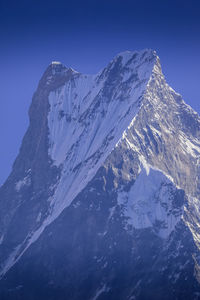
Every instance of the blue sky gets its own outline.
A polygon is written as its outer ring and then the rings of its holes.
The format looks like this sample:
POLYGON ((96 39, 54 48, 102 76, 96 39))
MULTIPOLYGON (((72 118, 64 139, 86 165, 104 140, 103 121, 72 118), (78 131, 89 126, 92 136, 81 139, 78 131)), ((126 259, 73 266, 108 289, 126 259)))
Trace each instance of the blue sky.
POLYGON ((95 73, 107 64, 111 58, 119 52, 126 50, 139 50, 145 48, 151 48, 156 50, 161 60, 162 68, 168 82, 177 92, 181 93, 186 102, 200 113, 199 88, 200 84, 200 2, 196 0, 187 1, 171 0, 166 1, 134 0, 98 0, 48 1, 30 0, 8 1, 0 0, 1 67, 0 74, 1 86, 0 135, 1 139, 0 156, 0 184, 4 181, 9 173, 13 162, 18 152, 24 134, 28 126, 28 109, 30 105, 32 96, 37 87, 38 82, 42 74, 50 62, 54 60, 60 61, 64 64, 84 73, 95 73))

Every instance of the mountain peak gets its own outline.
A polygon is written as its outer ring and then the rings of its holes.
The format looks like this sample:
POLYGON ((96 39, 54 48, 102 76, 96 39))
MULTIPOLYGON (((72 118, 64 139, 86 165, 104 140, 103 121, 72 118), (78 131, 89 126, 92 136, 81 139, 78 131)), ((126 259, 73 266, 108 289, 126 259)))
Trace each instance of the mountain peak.
POLYGON ((52 61, 48 66, 45 72, 44 71, 44 75, 57 75, 66 73, 70 72, 71 73, 80 73, 74 70, 74 69, 70 67, 66 67, 64 64, 59 61, 52 61))
POLYGON ((74 73, 80 73, 78 72, 72 68, 71 67, 67 67, 59 61, 52 61, 48 67, 47 70, 50 66, 51 70, 55 70, 54 75, 55 73, 70 71, 74 73))
POLYGON ((57 61, 53 61, 52 60, 51 65, 58 65, 63 64, 61 62, 57 61))
POLYGON ((142 49, 144 50, 136 51, 131 51, 129 50, 123 51, 117 54, 114 59, 118 59, 120 57, 122 58, 122 62, 125 66, 130 60, 136 60, 134 59, 140 60, 145 57, 150 59, 158 57, 157 56, 156 51, 151 49, 142 49))
POLYGON ((52 61, 48 67, 47 66, 47 70, 50 69, 54 76, 55 73, 59 73, 67 70, 68 69, 65 65, 58 61, 52 61))
POLYGON ((42 295, 52 293, 52 299, 58 299, 58 285, 62 295, 72 295, 73 300, 86 299, 97 299, 101 291, 109 294, 102 298, 111 299, 154 299, 156 294, 167 299, 183 299, 183 288, 185 295, 184 299, 196 299, 195 294, 197 290, 200 296, 200 286, 196 285, 200 277, 199 208, 200 182, 200 119, 169 86, 165 81, 156 52, 150 49, 139 51, 124 51, 115 56, 105 68, 95 75, 80 74, 57 61, 51 62, 41 79, 38 89, 34 95, 30 111, 30 126, 25 136, 11 175, 0 191, 0 298, 9 299, 30 299, 30 286, 45 288, 31 298, 42 298, 42 295), (115 293, 116 289, 114 282, 120 282, 119 295, 115 293), (167 290, 177 290, 176 294, 166 296, 167 290), (127 289, 127 282, 131 283, 131 289, 127 289), (147 281, 146 273, 151 279, 147 281), (4 290, 8 298, 4 297, 4 290))
POLYGON ((43 89, 44 87, 48 87, 48 90, 54 89, 59 86, 64 84, 65 80, 66 81, 74 75, 72 74, 76 74, 79 72, 77 72, 71 68, 66 67, 65 65, 58 61, 52 61, 48 66, 43 74, 39 83, 39 87, 43 89))
MULTIPOLYGON (((153 70, 153 67, 157 59, 159 62, 159 59, 157 55, 155 50, 149 49, 145 49, 138 51, 134 51, 126 50, 119 53, 115 56, 114 57, 109 64, 108 63, 107 70, 112 65, 120 61, 121 67, 125 67, 125 66, 131 69, 135 68, 136 64, 138 65, 141 64, 149 63, 153 62, 154 63, 149 65, 150 68, 147 66, 144 66, 144 68, 153 70)), ((82 74, 70 67, 66 67, 62 62, 58 61, 52 61, 49 65, 44 73, 43 77, 48 77, 52 75, 58 75, 66 73, 82 74)), ((97 75, 101 72, 102 71, 100 71, 97 75)))

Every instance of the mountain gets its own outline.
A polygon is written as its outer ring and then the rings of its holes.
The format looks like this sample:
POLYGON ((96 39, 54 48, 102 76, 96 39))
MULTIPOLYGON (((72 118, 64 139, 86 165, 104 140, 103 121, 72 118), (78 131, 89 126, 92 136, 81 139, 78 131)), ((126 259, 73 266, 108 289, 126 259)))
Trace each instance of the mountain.
POLYGON ((59 62, 52 62, 44 73, 34 94, 29 112, 30 125, 23 139, 19 154, 14 162, 12 172, 0 190, 0 299, 97 300, 112 300, 200 299, 200 118, 165 81, 158 56, 151 49, 138 52, 124 52, 117 55, 105 68, 95 75, 85 75, 63 65, 59 62))

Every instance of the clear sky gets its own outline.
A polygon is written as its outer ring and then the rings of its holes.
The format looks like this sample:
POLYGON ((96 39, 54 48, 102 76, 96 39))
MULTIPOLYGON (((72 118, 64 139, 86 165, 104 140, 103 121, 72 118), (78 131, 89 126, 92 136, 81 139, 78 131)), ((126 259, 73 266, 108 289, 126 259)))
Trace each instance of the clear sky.
POLYGON ((155 49, 161 60, 162 68, 168 82, 177 92, 181 93, 185 101, 200 113, 200 4, 200 0, 158 0, 80 0, 50 1, 40 0, 22 0, 16 1, 0 0, 0 51, 1 55, 0 80, 1 84, 0 113, 0 185, 5 180, 9 173, 13 162, 18 152, 24 134, 28 126, 28 111, 33 93, 43 72, 51 61, 56 60, 60 61, 64 64, 84 73, 95 73, 102 68, 119 52, 127 50, 139 50, 145 48, 155 49))

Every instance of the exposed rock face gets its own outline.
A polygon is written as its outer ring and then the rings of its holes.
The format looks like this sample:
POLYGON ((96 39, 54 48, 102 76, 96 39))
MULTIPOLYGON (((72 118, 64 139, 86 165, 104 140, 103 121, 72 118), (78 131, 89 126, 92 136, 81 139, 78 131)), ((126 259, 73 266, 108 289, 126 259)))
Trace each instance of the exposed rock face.
POLYGON ((199 204, 200 190, 200 117, 167 85, 161 70, 159 59, 154 51, 145 50, 140 52, 125 52, 118 55, 109 63, 107 67, 96 75, 84 75, 65 67, 60 63, 54 62, 48 67, 41 80, 32 102, 30 110, 30 124, 11 174, 0 191, 0 244, 1 269, 0 292, 1 299, 130 299, 200 299, 200 271, 199 266, 200 236, 199 232, 200 220, 199 204))

